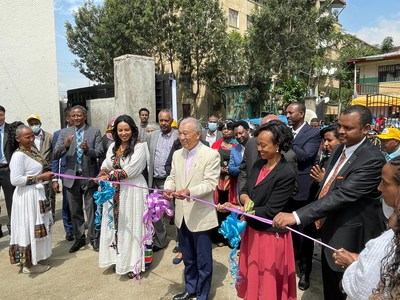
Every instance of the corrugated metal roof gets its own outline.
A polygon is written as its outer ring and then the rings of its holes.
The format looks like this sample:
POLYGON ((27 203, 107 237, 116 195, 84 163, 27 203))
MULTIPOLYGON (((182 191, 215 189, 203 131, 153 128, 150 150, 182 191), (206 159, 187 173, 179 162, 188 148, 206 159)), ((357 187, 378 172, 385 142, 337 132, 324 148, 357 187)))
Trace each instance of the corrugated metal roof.
POLYGON ((357 58, 349 59, 346 62, 350 63, 357 62, 373 61, 382 60, 388 60, 400 58, 400 50, 398 51, 397 51, 386 53, 369 56, 357 58))

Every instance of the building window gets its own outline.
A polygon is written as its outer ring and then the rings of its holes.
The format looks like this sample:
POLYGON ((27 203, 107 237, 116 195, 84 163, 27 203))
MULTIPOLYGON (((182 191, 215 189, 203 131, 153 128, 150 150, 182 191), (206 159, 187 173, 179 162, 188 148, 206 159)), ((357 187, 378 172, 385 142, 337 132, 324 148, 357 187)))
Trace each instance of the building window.
POLYGON ((400 64, 395 64, 397 65, 391 65, 379 66, 378 69, 378 74, 379 82, 385 82, 396 81, 400 81, 400 64))
POLYGON ((248 14, 247 16, 247 29, 251 28, 252 27, 251 18, 248 14))
POLYGON ((229 8, 229 26, 237 28, 239 28, 239 12, 233 9, 229 8))

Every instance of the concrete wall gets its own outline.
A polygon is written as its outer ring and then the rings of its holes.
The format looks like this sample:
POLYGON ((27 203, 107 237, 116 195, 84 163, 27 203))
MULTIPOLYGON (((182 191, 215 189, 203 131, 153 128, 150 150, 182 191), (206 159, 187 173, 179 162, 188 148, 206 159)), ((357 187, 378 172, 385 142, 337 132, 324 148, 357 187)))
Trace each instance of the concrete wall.
POLYGON ((130 115, 138 125, 140 122, 138 115, 139 108, 146 107, 150 112, 149 122, 155 122, 156 118, 155 113, 155 77, 154 60, 148 57, 133 55, 125 55, 114 59, 115 83, 115 98, 92 99, 85 102, 88 109, 88 116, 87 121, 90 125, 99 129, 103 135, 107 127, 108 120, 111 116, 125 114, 130 115))
POLYGON ((140 108, 145 107, 150 111, 150 115, 149 122, 154 122, 156 118, 155 114, 156 110, 155 103, 155 66, 153 58, 135 55, 124 55, 114 59, 114 73, 115 95, 115 109, 114 113, 117 115, 123 114, 127 114, 131 116, 138 125, 140 121, 138 113, 140 108))
POLYGON ((87 122, 92 126, 100 129, 101 133, 104 134, 107 127, 108 120, 111 116, 115 115, 115 98, 105 98, 101 99, 97 99, 86 101, 86 103, 88 110, 88 115, 87 122))
POLYGON ((51 132, 60 127, 57 82, 57 74, 56 51, 54 17, 53 0, 3 0, 0 4, 0 103, 6 110, 6 122, 12 122, 16 120, 26 121, 26 117, 32 113, 41 115, 44 130, 51 132))

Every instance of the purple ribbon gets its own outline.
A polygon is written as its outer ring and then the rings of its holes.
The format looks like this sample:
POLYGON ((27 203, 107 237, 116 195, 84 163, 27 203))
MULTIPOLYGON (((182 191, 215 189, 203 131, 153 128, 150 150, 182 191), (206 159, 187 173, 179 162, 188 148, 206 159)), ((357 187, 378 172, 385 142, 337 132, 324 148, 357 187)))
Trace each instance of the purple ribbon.
POLYGON ((173 212, 170 208, 169 210, 170 202, 162 198, 162 195, 155 192, 151 193, 146 196, 147 208, 143 216, 143 222, 146 229, 146 233, 143 238, 143 242, 151 241, 154 234, 154 228, 153 223, 154 223, 161 219, 164 213, 171 217, 173 216, 173 212))
MULTIPOLYGON (((252 218, 264 223, 272 225, 272 220, 264 218, 249 214, 233 208, 226 207, 225 209, 229 211, 238 213, 247 217, 252 218)), ((334 251, 338 250, 329 245, 302 233, 288 226, 284 227, 293 232, 311 240, 317 243, 334 251)), ((116 184, 131 186, 143 189, 151 190, 161 192, 166 190, 144 187, 135 185, 135 184, 123 182, 119 182, 109 181, 110 182, 116 184)), ((83 177, 76 176, 72 175, 53 173, 56 176, 72 179, 76 179, 93 180, 93 178, 83 177)), ((212 202, 207 201, 202 199, 191 196, 186 196, 186 197, 210 206, 217 207, 217 205, 212 202)))

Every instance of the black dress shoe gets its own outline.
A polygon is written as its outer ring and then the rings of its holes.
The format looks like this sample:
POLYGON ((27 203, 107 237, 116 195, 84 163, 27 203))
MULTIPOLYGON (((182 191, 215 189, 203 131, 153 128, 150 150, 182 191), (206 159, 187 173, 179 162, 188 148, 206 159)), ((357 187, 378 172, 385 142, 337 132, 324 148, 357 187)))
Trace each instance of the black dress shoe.
POLYGON ((85 246, 86 242, 85 244, 85 239, 78 239, 80 240, 76 240, 72 247, 70 248, 69 252, 72 253, 76 252, 77 251, 84 246, 85 246))
POLYGON ((303 291, 308 289, 310 285, 309 275, 307 275, 303 273, 300 275, 300 279, 298 283, 298 288, 303 291))
POLYGON ((157 252, 165 248, 166 247, 161 248, 157 246, 153 246, 153 253, 157 252))
POLYGON ((99 240, 95 239, 97 240, 93 240, 91 243, 92 246, 94 251, 98 252, 99 250, 99 240))
POLYGON ((183 292, 183 293, 178 294, 173 297, 173 300, 181 300, 196 299, 197 294, 191 294, 187 292, 183 292))
POLYGON ((73 241, 74 240, 74 236, 72 232, 67 232, 65 238, 67 241, 73 241))

